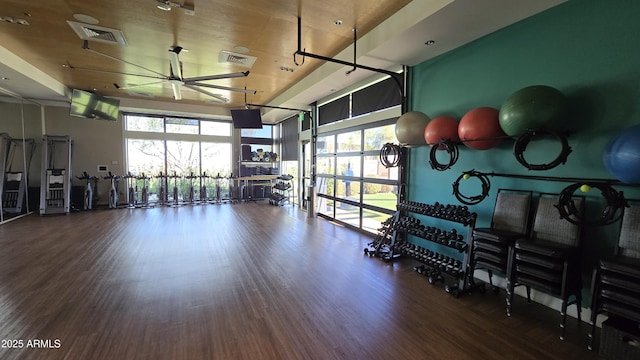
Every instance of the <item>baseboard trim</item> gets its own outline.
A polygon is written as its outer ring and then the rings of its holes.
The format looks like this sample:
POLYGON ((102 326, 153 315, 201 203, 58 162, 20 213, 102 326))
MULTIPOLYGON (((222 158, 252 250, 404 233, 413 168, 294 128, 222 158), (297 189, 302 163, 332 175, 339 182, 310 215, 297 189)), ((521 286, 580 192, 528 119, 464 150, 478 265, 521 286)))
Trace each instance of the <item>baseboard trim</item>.
MULTIPOLYGON (((559 312, 561 308, 561 303, 560 299, 551 295, 531 289, 531 300, 535 302, 556 310, 559 312)), ((492 277, 492 284, 500 288, 506 289, 506 278, 494 274, 492 277)), ((489 277, 488 272, 481 270, 475 270, 474 274, 474 278, 487 283, 489 282, 489 277)), ((591 308, 581 307, 581 321, 590 324, 591 308)), ((526 288, 522 286, 515 287, 514 295, 517 295, 526 298, 526 288)), ((577 319, 577 311, 576 306, 569 306, 567 310, 567 315, 577 319)), ((603 314, 599 314, 596 319, 596 326, 601 327, 603 321, 607 320, 607 316, 603 314)))

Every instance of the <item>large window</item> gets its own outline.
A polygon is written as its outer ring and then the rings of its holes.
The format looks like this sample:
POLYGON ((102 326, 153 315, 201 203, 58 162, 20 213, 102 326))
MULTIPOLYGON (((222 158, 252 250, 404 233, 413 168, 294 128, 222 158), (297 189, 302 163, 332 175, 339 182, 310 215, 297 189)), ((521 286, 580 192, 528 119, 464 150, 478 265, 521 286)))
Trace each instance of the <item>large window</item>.
POLYGON ((259 129, 241 129, 241 136, 244 137, 254 138, 271 139, 273 138, 273 133, 272 135, 273 127, 270 125, 263 125, 263 127, 259 129))
POLYGON ((199 126, 200 122, 195 119, 173 118, 165 118, 166 133, 187 134, 199 134, 199 126))
POLYGON ((164 133, 164 118, 158 117, 151 117, 131 115, 125 115, 125 130, 130 131, 153 132, 157 132, 164 133))
POLYGON ((395 118, 381 122, 355 128, 319 135, 317 139, 317 175, 318 213, 323 216, 370 232, 376 232, 382 221, 386 220, 396 209, 398 189, 398 173, 397 168, 386 169, 379 161, 379 152, 382 145, 395 140, 395 118))
POLYGON ((155 174, 164 169, 165 161, 164 157, 165 147, 164 141, 158 140, 134 139, 127 139, 128 161, 128 171, 137 174, 155 174))
MULTIPOLYGON (((161 183, 160 174, 175 176, 169 179, 168 184, 169 189, 177 186, 179 201, 184 199, 188 196, 191 185, 197 189, 204 185, 211 190, 216 183, 215 176, 226 177, 230 175, 232 166, 231 122, 223 120, 207 120, 197 119, 124 114, 127 161, 127 172, 140 178, 146 176, 150 202, 157 201, 161 183)), ((129 185, 137 186, 140 191, 143 179, 131 178, 129 185)), ((223 192, 228 190, 228 185, 224 184, 223 192)))
POLYGON ((242 160, 239 170, 239 176, 249 176, 261 174, 278 174, 279 170, 278 166, 280 153, 278 154, 274 145, 274 126, 263 124, 262 128, 258 129, 240 129, 240 140, 241 144, 242 160))
POLYGON ((231 127, 229 123, 216 121, 200 121, 201 134, 204 135, 227 136, 231 136, 231 127))

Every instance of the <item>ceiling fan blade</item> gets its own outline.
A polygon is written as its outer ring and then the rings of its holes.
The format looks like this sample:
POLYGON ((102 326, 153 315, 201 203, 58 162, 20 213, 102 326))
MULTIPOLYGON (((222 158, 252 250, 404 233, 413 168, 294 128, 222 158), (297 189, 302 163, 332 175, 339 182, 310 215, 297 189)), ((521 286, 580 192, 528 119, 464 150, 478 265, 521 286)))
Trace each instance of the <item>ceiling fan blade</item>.
POLYGON ((175 47, 169 50, 170 65, 171 69, 172 77, 182 80, 182 71, 179 58, 179 54, 182 49, 181 47, 175 47))
POLYGON ((236 88, 217 85, 201 83, 197 82, 190 82, 189 85, 192 85, 205 87, 217 89, 230 91, 239 92, 247 94, 256 94, 257 90, 251 90, 240 88, 236 88))
POLYGON ((153 70, 131 62, 100 52, 89 48, 88 46, 88 42, 86 39, 83 44, 83 49, 98 55, 117 61, 134 66, 139 68, 153 73, 163 77, 163 78, 167 78, 167 76, 163 74, 153 70))
POLYGON ((180 87, 181 87, 181 84, 179 82, 175 81, 171 81, 170 84, 171 84, 175 100, 180 100, 182 99, 180 87))
POLYGON ((73 70, 87 71, 111 74, 123 75, 141 77, 153 79, 165 79, 168 77, 162 76, 156 76, 137 74, 122 72, 113 71, 97 69, 85 68, 72 66, 71 64, 67 62, 66 67, 73 70))
POLYGON ((128 90, 143 87, 159 84, 165 83, 166 81, 167 80, 163 80, 161 81, 157 81, 148 83, 131 85, 120 87, 117 89, 124 90, 128 90))
POLYGON ((247 72, 240 72, 224 74, 213 75, 196 77, 186 78, 182 80, 186 83, 189 82, 205 81, 222 79, 233 78, 241 77, 245 77, 249 75, 249 71, 245 71, 247 72))
POLYGON ((229 100, 223 96, 218 94, 215 94, 206 90, 200 88, 196 86, 185 84, 185 87, 201 93, 212 97, 218 100, 222 103, 227 103, 229 100))

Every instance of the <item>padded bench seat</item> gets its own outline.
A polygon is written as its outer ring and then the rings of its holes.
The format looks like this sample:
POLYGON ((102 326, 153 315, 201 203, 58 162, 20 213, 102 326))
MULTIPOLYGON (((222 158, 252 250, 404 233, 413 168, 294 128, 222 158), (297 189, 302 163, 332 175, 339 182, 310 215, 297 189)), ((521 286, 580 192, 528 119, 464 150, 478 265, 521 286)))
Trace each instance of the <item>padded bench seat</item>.
POLYGON ((637 278, 640 278, 640 259, 618 256, 614 258, 600 259, 600 266, 603 271, 609 271, 618 273, 637 278))
POLYGON ((554 258, 559 259, 565 259, 568 255, 572 255, 576 250, 576 246, 570 246, 548 241, 537 240, 533 241, 525 241, 518 241, 514 244, 516 249, 542 255, 546 257, 554 258))
POLYGON ((473 237, 477 239, 479 238, 501 243, 506 244, 511 244, 517 240, 526 237, 524 234, 512 231, 499 229, 485 228, 478 228, 473 230, 473 237))

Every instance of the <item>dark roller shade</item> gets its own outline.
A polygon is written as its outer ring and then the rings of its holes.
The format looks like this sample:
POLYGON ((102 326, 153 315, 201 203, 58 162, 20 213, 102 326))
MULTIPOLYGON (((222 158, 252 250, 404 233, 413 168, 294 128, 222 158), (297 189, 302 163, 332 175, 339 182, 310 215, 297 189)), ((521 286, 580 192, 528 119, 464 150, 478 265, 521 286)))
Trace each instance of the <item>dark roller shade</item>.
POLYGON ((400 90, 393 78, 389 78, 363 89, 357 91, 352 94, 352 116, 356 116, 373 112, 379 110, 385 109, 393 106, 401 104, 401 99, 400 90))
POLYGON ((281 161, 298 161, 298 122, 300 121, 300 117, 296 115, 285 120, 281 123, 282 129, 282 139, 281 161))
POLYGON ((349 95, 347 95, 318 107, 318 111, 319 125, 323 125, 349 118, 349 95))

